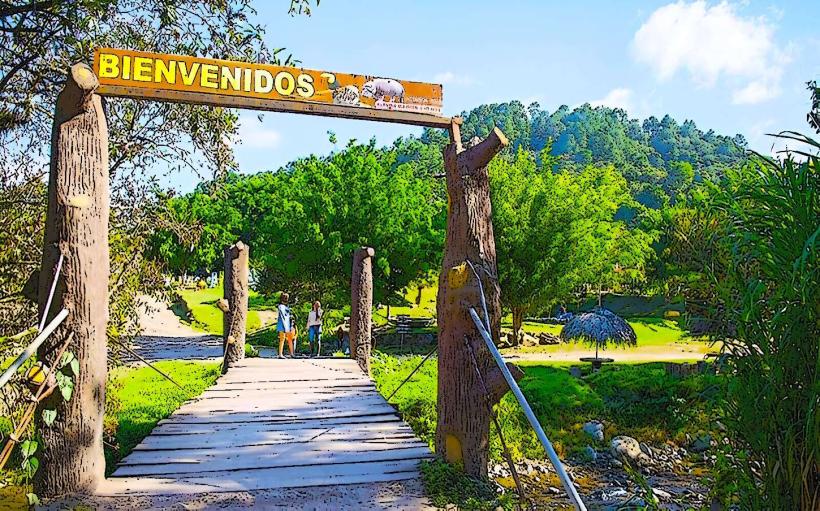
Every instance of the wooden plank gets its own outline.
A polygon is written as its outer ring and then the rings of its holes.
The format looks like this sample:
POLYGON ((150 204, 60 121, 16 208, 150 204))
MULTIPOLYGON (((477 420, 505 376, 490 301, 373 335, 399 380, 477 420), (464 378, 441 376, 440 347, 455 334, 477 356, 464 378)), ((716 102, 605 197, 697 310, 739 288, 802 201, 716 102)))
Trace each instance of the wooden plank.
POLYGON ((343 401, 334 394, 316 394, 298 395, 280 399, 273 397, 250 399, 246 399, 227 397, 218 397, 207 399, 199 399, 183 405, 179 410, 178 414, 198 414, 198 412, 207 412, 212 414, 225 413, 259 412, 263 413, 267 411, 274 413, 278 412, 293 411, 300 413, 304 411, 326 410, 343 411, 353 409, 365 409, 370 406, 376 406, 383 405, 384 401, 383 397, 375 393, 371 395, 355 394, 349 394, 350 401, 343 401))
POLYGON ((354 388, 371 389, 377 389, 372 381, 351 379, 334 379, 336 378, 322 381, 312 380, 301 380, 275 381, 262 379, 253 381, 231 380, 219 380, 217 384, 205 390, 206 393, 215 392, 223 392, 247 390, 262 389, 268 390, 273 389, 282 389, 315 388, 319 383, 323 388, 343 390, 354 388))
POLYGON ((244 399, 269 398, 273 392, 284 392, 286 396, 291 395, 298 397, 303 396, 310 397, 333 396, 339 399, 348 399, 361 397, 380 396, 375 386, 356 385, 352 386, 335 386, 331 385, 321 386, 295 386, 291 384, 284 384, 280 386, 262 387, 228 388, 220 386, 214 387, 205 391, 199 396, 193 399, 198 401, 220 399, 244 399))
MULTIPOLYGON (((311 410, 311 412, 271 414, 248 412, 237 413, 231 414, 227 413, 212 417, 200 415, 175 415, 160 424, 172 423, 187 424, 209 424, 213 425, 231 423, 254 422, 286 422, 294 420, 313 419, 318 419, 330 416, 363 418, 369 415, 368 410, 360 409, 343 412, 337 412, 333 410, 311 410)), ((387 406, 372 411, 376 414, 386 413, 388 408, 392 411, 392 407, 387 406)))
POLYGON ((262 431, 252 435, 245 435, 240 437, 220 431, 215 434, 157 435, 151 435, 133 449, 136 451, 167 450, 176 450, 197 448, 202 449, 210 449, 228 447, 242 447, 256 445, 266 445, 304 443, 309 441, 318 435, 322 435, 323 440, 330 440, 346 442, 369 442, 374 440, 397 443, 416 440, 414 433, 410 429, 398 428, 393 424, 383 430, 359 429, 332 430, 317 428, 286 430, 262 431))
POLYGON ((240 362, 201 396, 186 403, 170 417, 162 421, 121 463, 110 480, 101 488, 100 493, 185 494, 218 491, 236 491, 268 488, 316 486, 395 480, 418 477, 417 461, 433 456, 428 445, 419 440, 361 372, 354 361, 347 359, 329 359, 325 361, 252 359, 240 362), (272 381, 256 381, 259 376, 272 381))
POLYGON ((291 445, 292 452, 282 454, 265 454, 264 450, 267 446, 248 448, 239 448, 235 451, 246 450, 252 451, 249 455, 244 457, 233 455, 226 457, 212 456, 211 450, 196 451, 199 455, 192 454, 189 458, 168 456, 166 461, 142 464, 130 463, 120 466, 114 473, 114 477, 175 475, 225 471, 276 468, 293 468, 311 466, 318 464, 358 464, 368 462, 427 459, 433 456, 426 445, 397 448, 395 445, 382 445, 380 450, 372 449, 363 449, 365 445, 358 445, 359 451, 346 452, 321 450, 294 449, 291 445))
POLYGON ((449 129, 452 122, 451 118, 428 114, 356 107, 332 104, 299 102, 290 100, 266 99, 205 93, 165 90, 156 90, 147 88, 109 85, 101 85, 96 92, 103 96, 145 99, 171 102, 268 111, 293 113, 362 120, 393 123, 449 129))
POLYGON ((97 490, 97 494, 105 496, 132 495, 176 495, 208 493, 248 491, 281 488, 297 488, 301 487, 395 481, 420 477, 417 469, 419 460, 399 460, 386 462, 373 462, 344 465, 332 465, 318 464, 297 469, 287 468, 277 468, 254 470, 217 472, 200 475, 189 475, 183 478, 161 477, 129 478, 113 477, 108 479, 97 490))
POLYGON ((398 453, 405 451, 413 451, 413 456, 430 454, 429 447, 417 440, 409 439, 398 445, 394 438, 386 439, 365 436, 366 441, 341 441, 337 438, 325 435, 326 431, 320 431, 300 442, 282 442, 267 444, 237 445, 218 446, 205 449, 198 447, 151 450, 135 450, 123 459, 117 466, 124 467, 128 466, 151 465, 164 467, 174 464, 197 464, 201 468, 211 467, 215 464, 224 464, 226 469, 245 468, 256 463, 268 464, 271 459, 278 465, 289 465, 301 460, 309 461, 324 455, 340 456, 372 454, 379 457, 383 451, 398 453))
MULTIPOLYGON (((298 418, 287 421, 263 421, 248 423, 225 423, 219 425, 219 432, 231 432, 236 435, 248 435, 268 431, 285 431, 303 429, 312 427, 319 428, 337 425, 350 424, 357 424, 380 423, 402 427, 406 426, 405 422, 400 421, 395 413, 362 416, 344 417, 298 418)), ((213 425, 205 423, 201 424, 191 424, 172 422, 166 422, 156 428, 148 438, 166 435, 211 435, 215 432, 213 425)))

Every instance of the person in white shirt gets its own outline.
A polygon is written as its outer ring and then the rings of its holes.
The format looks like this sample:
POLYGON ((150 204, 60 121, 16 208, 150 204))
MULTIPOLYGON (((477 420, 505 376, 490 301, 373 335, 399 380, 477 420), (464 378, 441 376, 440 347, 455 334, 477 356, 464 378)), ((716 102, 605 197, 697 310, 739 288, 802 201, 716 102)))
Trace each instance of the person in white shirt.
POLYGON ((322 321, 323 311, 320 303, 318 300, 313 303, 312 308, 308 315, 307 322, 307 328, 310 347, 310 356, 320 356, 321 347, 322 321))

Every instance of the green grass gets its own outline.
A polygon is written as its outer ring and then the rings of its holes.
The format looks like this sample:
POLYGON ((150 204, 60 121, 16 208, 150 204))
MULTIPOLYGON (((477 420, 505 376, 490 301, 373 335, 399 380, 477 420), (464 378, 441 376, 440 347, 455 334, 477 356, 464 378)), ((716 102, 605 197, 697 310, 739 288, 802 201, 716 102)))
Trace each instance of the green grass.
POLYGON ((117 461, 128 454, 154 428, 158 421, 168 416, 184 402, 202 393, 206 388, 214 383, 220 373, 220 364, 216 362, 162 361, 154 364, 181 385, 183 389, 177 387, 149 367, 119 367, 110 372, 107 388, 105 424, 107 443, 117 446, 116 450, 106 445, 105 453, 107 474, 112 472, 117 461))
MULTIPOLYGON (((636 332, 638 346, 623 348, 608 348, 629 352, 649 347, 684 346, 693 352, 693 361, 708 352, 717 350, 717 348, 701 340, 691 338, 678 321, 647 315, 632 317, 626 319, 636 332)), ((390 307, 390 316, 405 314, 413 318, 422 317, 435 318, 437 285, 434 283, 423 288, 420 304, 416 307, 415 302, 417 295, 418 285, 412 285, 407 288, 403 296, 404 305, 395 305, 390 307)), ((574 351, 583 346, 573 343, 550 346, 520 347, 515 349, 524 353, 540 353, 547 354, 574 351)), ((627 311, 632 310, 646 313, 646 306, 653 301, 640 297, 614 297, 610 300, 618 301, 619 307, 627 311)), ((524 332, 534 336, 544 332, 556 335, 560 333, 562 325, 547 324, 536 322, 524 322, 523 327, 524 332)), ((375 311, 374 321, 378 326, 387 322, 387 307, 383 305, 375 311)), ((508 314, 502 318, 502 329, 512 330, 512 316, 508 314)), ((674 308, 679 306, 666 304, 665 308, 674 308)), ((657 299, 658 305, 663 305, 663 300, 657 299)))
MULTIPOLYGON (((416 283, 406 289, 402 298, 404 305, 390 305, 390 316, 407 315, 413 318, 435 318, 436 314, 436 305, 437 285, 425 285, 422 291, 420 303, 417 307, 415 303, 419 287, 416 283)), ((383 305, 376 310, 374 317, 374 322, 378 325, 386 323, 387 319, 387 307, 383 305)))
MULTIPOLYGON (((197 290, 180 290, 179 294, 185 302, 190 310, 191 319, 187 318, 185 312, 175 308, 174 312, 194 328, 209 333, 221 334, 223 329, 223 314, 215 304, 223 295, 223 291, 220 287, 197 290)), ((261 303, 257 293, 251 290, 249 300, 252 304, 255 301, 259 303, 259 309, 249 308, 247 320, 247 330, 252 331, 258 329, 262 324, 257 310, 264 310, 268 308, 267 304, 261 303)))
MULTIPOLYGON (((551 441, 562 456, 580 452, 586 445, 595 444, 582 430, 583 423, 593 419, 602 420, 606 426, 606 441, 619 434, 626 434, 651 443, 658 443, 671 439, 682 440, 687 433, 694 435, 711 428, 710 418, 715 411, 716 394, 720 386, 718 376, 699 375, 683 379, 676 379, 666 374, 662 363, 634 364, 615 364, 582 379, 571 377, 567 364, 538 363, 521 364, 526 374, 519 384, 551 441)), ((420 437, 434 447, 436 415, 436 360, 432 359, 391 399, 402 416, 420 437)), ((544 452, 513 396, 508 393, 497 407, 501 425, 514 457, 545 458, 544 452)), ((378 390, 385 396, 389 395, 420 361, 422 357, 396 357, 379 354, 373 359, 372 372, 378 390)), ((491 432, 490 450, 494 459, 500 460, 500 443, 496 434, 491 432)))
POLYGON ((444 508, 449 504, 456 504, 458 510, 494 510, 500 508, 506 510, 516 509, 517 502, 513 493, 497 494, 493 485, 486 481, 470 478, 459 468, 437 459, 422 462, 420 467, 426 492, 433 505, 439 508, 444 508))
MULTIPOLYGON (((678 321, 654 317, 640 317, 627 320, 635 331, 637 339, 637 345, 633 347, 609 347, 601 352, 601 356, 606 356, 606 352, 628 353, 636 353, 648 348, 663 351, 663 348, 685 348, 692 353, 692 360, 700 359, 706 353, 719 350, 719 346, 710 343, 704 340, 692 338, 686 330, 682 329, 678 321)), ((523 346, 503 351, 506 353, 520 352, 525 353, 554 354, 573 351, 587 347, 585 343, 562 343, 557 345, 537 346, 527 347, 523 346)), ((562 325, 555 325, 529 322, 525 322, 523 328, 525 332, 535 335, 544 331, 556 335, 560 333, 562 325)), ((511 329, 511 324, 502 322, 502 327, 511 329)))

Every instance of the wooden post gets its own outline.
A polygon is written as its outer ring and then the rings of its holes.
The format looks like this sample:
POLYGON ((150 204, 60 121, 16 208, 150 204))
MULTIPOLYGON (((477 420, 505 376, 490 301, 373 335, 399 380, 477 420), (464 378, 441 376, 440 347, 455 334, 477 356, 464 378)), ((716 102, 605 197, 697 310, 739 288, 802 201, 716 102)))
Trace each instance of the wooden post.
POLYGON ((350 356, 357 360, 359 365, 364 372, 369 374, 370 364, 372 314, 373 296, 372 259, 375 253, 373 248, 363 247, 354 252, 352 273, 351 290, 350 344, 350 356))
POLYGON ((105 464, 102 439, 107 367, 107 342, 109 259, 108 234, 109 202, 108 130, 100 98, 95 92, 99 82, 89 67, 82 63, 71 67, 65 84, 57 99, 52 134, 48 201, 42 264, 39 280, 39 311, 53 317, 62 307, 69 311, 68 317, 38 350, 38 358, 52 368, 57 364, 55 350, 73 333, 73 339, 68 348, 79 360, 79 372, 74 377, 74 389, 69 401, 65 402, 58 391, 38 405, 36 428, 42 439, 42 447, 37 453, 40 464, 33 481, 35 493, 44 498, 69 493, 91 493, 104 478, 105 464), (63 267, 49 312, 44 310, 57 263, 61 252, 64 256, 63 267), (42 424, 43 409, 55 409, 58 417, 50 427, 42 424))
POLYGON ((245 355, 246 325, 247 320, 249 291, 248 277, 249 273, 248 264, 248 248, 243 242, 239 241, 237 243, 225 249, 225 264, 223 288, 224 292, 224 302, 227 310, 223 310, 223 348, 224 356, 222 369, 224 374, 236 362, 243 359, 245 355))
MULTIPOLYGON (((444 150, 448 203, 447 232, 437 300, 437 314, 439 334, 438 381, 436 448, 438 454, 450 463, 462 463, 466 472, 473 476, 487 478, 489 422, 491 418, 486 407, 486 395, 475 371, 465 340, 471 345, 488 390, 490 403, 496 403, 509 388, 481 338, 469 314, 469 308, 473 307, 483 315, 478 282, 467 261, 475 267, 483 286, 493 339, 498 341, 501 317, 500 291, 497 279, 496 257, 487 166, 490 161, 509 142, 496 127, 485 140, 463 150, 460 138, 459 119, 454 119, 451 131, 451 143, 444 150)), ((514 366, 509 366, 518 379, 523 374, 514 366)))

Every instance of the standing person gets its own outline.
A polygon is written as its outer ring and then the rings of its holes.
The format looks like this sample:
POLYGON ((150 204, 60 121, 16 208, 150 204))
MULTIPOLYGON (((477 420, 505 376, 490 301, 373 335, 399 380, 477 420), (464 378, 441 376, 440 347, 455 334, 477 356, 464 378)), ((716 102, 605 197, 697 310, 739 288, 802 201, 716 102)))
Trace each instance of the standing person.
POLYGON ((310 346, 310 356, 320 356, 321 347, 322 321, 323 311, 320 303, 317 299, 312 305, 312 308, 308 315, 307 322, 307 328, 310 346), (314 344, 315 346, 315 353, 314 350, 314 344))
POLYGON ((277 329, 279 340, 279 350, 278 358, 284 358, 283 353, 284 342, 287 338, 290 353, 290 357, 294 357, 294 346, 295 326, 292 311, 288 305, 289 297, 287 293, 283 292, 280 296, 280 302, 277 308, 278 314, 277 329))

